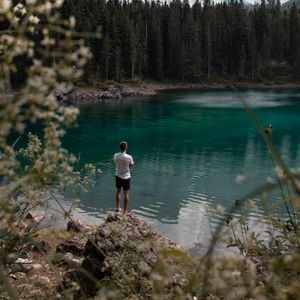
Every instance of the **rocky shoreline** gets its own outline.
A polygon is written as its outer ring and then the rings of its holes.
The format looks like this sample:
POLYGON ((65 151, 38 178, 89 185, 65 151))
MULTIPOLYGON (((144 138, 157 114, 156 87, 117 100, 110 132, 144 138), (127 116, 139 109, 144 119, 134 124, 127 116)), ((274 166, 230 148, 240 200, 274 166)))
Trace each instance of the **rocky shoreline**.
MULTIPOLYGON (((140 82, 142 83, 129 85, 123 84, 110 84, 102 86, 98 88, 89 86, 79 87, 74 87, 71 91, 67 92, 57 89, 52 92, 61 105, 78 105, 84 103, 95 103, 104 102, 110 100, 120 100, 129 97, 145 97, 157 94, 162 91, 169 90, 200 89, 198 90, 223 89, 233 89, 231 88, 240 89, 300 89, 300 82, 281 83, 269 82, 237 82, 233 84, 224 82, 218 82, 188 83, 184 82, 172 83, 148 82, 140 82)), ((4 103, 18 92, 14 91, 12 92, 0 92, 0 103, 4 103)))
POLYGON ((113 99, 118 100, 127 97, 132 97, 143 96, 137 89, 130 88, 126 86, 118 87, 110 85, 102 89, 91 88, 85 87, 87 88, 80 88, 76 87, 70 93, 65 93, 59 90, 55 90, 53 93, 57 100, 62 104, 71 104, 76 105, 80 103, 87 102, 101 102, 105 101, 109 99, 113 99))
POLYGON ((60 103, 65 104, 71 104, 76 105, 81 103, 102 102, 109 100, 119 100, 128 97, 147 96, 154 95, 161 91, 176 89, 201 89, 205 90, 212 89, 230 89, 234 88, 241 89, 300 89, 300 83, 296 82, 286 83, 278 83, 270 82, 266 83, 254 82, 238 82, 234 84, 226 83, 186 83, 182 82, 174 83, 149 83, 145 82, 138 85, 108 85, 101 88, 89 87, 76 87, 69 93, 64 93, 58 90, 54 91, 54 94, 60 103))
MULTIPOLYGON (((7 274, 15 287, 19 295, 19 299, 45 299, 51 295, 51 299, 65 298, 66 294, 71 299, 84 299, 98 295, 110 289, 117 295, 116 299, 125 299, 127 294, 138 295, 142 299, 151 297, 153 290, 153 282, 152 275, 163 251, 173 251, 177 256, 186 255, 186 251, 169 238, 164 237, 157 232, 150 223, 133 214, 109 214, 104 223, 98 226, 89 225, 80 220, 70 221, 65 229, 55 233, 46 231, 40 236, 36 245, 25 255, 17 259, 8 269, 10 274, 7 274), (127 286, 134 283, 134 288, 128 292, 127 286)), ((187 280, 183 272, 173 271, 169 285, 173 287, 182 287, 187 280)), ((41 222, 40 213, 29 217, 30 224, 41 222)), ((174 264, 172 258, 169 263, 174 264)))

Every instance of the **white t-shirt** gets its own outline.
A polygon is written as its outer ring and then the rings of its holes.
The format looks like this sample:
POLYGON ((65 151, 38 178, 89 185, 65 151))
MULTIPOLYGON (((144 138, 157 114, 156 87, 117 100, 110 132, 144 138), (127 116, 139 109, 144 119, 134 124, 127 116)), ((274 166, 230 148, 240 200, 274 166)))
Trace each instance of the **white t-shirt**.
POLYGON ((124 152, 120 152, 115 154, 114 155, 114 160, 116 167, 115 175, 123 179, 127 179, 131 177, 130 172, 130 165, 132 165, 134 164, 132 156, 129 155, 124 152))

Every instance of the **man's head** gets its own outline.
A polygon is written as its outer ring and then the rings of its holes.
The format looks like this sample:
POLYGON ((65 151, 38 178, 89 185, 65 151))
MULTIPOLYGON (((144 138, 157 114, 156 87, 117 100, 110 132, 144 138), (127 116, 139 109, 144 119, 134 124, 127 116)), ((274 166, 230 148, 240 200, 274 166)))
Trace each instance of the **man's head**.
POLYGON ((125 152, 127 149, 127 145, 128 145, 126 141, 121 141, 119 147, 120 145, 120 148, 121 152, 125 152))

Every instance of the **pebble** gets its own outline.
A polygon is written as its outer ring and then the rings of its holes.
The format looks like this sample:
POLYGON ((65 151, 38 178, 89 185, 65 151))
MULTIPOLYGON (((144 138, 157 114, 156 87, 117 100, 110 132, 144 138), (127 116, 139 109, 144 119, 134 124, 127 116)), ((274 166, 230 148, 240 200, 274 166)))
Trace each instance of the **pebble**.
POLYGON ((33 285, 29 284, 20 284, 22 285, 18 285, 17 288, 17 289, 22 290, 28 290, 29 291, 33 289, 33 285))

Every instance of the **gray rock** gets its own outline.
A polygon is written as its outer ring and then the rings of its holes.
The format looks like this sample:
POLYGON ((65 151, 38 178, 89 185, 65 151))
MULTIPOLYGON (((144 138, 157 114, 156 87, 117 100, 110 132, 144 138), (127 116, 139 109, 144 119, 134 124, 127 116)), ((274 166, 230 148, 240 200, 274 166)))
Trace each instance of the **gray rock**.
POLYGON ((50 279, 46 276, 35 275, 30 279, 36 283, 38 283, 44 285, 49 285, 51 283, 50 279))
POLYGON ((131 88, 127 87, 122 87, 121 89, 113 85, 109 85, 103 88, 105 90, 99 89, 77 88, 73 90, 66 92, 55 90, 53 93, 57 100, 61 105, 77 104, 80 102, 97 102, 109 99, 120 99, 123 97, 131 97, 138 96, 139 92, 131 88))
POLYGON ((36 270, 40 270, 42 267, 42 265, 40 264, 32 264, 32 269, 36 270))
POLYGON ((32 211, 28 212, 28 213, 25 218, 31 220, 32 220, 37 223, 41 222, 45 217, 45 212, 43 211, 32 211))
POLYGON ((84 222, 84 221, 78 219, 76 220, 70 220, 67 224, 67 231, 82 232, 86 232, 90 231, 92 227, 84 222))
POLYGON ((29 284, 20 284, 22 285, 17 285, 17 289, 22 291, 26 290, 29 291, 33 289, 33 285, 29 284))
POLYGON ((128 87, 123 87, 120 92, 121 96, 124 97, 134 97, 139 95, 139 93, 135 90, 128 87))
POLYGON ((17 280, 21 280, 26 278, 26 273, 22 272, 17 272, 15 273, 11 273, 10 276, 12 279, 17 280))
POLYGON ((16 260, 14 265, 21 267, 21 269, 28 271, 32 269, 32 267, 33 261, 28 259, 19 258, 16 260))
POLYGON ((102 96, 103 99, 110 99, 114 98, 114 95, 108 91, 105 91, 102 96))
POLYGON ((84 273, 79 270, 72 270, 74 271, 67 272, 63 278, 63 280, 61 283, 58 287, 58 292, 63 292, 66 290, 71 289, 73 294, 73 295, 72 299, 76 300, 77 299, 86 299, 87 295, 94 294, 95 288, 95 282, 88 277, 87 277, 85 273, 84 273))
POLYGON ((67 253, 63 256, 62 260, 62 264, 65 266, 69 268, 77 268, 81 266, 83 259, 84 258, 78 258, 74 257, 72 253, 67 253))
POLYGON ((50 243, 47 241, 44 240, 40 241, 35 241, 35 243, 33 245, 32 250, 37 251, 35 252, 46 253, 51 249, 50 243))

